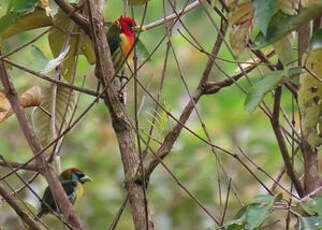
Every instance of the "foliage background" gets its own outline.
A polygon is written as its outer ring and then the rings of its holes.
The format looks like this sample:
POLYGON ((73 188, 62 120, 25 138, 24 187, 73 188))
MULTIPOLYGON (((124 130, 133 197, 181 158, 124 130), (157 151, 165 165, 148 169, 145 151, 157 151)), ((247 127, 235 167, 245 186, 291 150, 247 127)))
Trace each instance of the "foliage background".
MULTIPOLYGON (((85 194, 76 207, 77 212, 90 229, 106 229, 112 221, 126 194, 123 188, 123 174, 118 146, 105 105, 100 101, 75 129, 65 137, 62 149, 62 168, 78 167, 94 178, 93 182, 85 185, 85 194)), ((242 109, 245 96, 239 88, 233 85, 212 96, 203 96, 198 107, 214 143, 234 152, 238 152, 236 146, 240 146, 252 159, 272 176, 276 176, 283 165, 274 134, 266 116, 258 110, 250 115, 242 109)), ((208 146, 189 133, 183 130, 171 154, 165 161, 169 167, 175 174, 216 216, 220 215, 218 207, 222 205, 218 198, 217 171, 216 160, 208 146)), ((174 229, 204 229, 215 225, 176 184, 160 166, 152 175, 148 192, 153 218, 159 230, 174 229)), ((207 56, 201 53, 190 45, 175 29, 184 30, 178 23, 173 32, 172 40, 185 78, 191 90, 195 89, 207 61, 207 56)), ((27 143, 18 125, 16 118, 13 116, 0 126, 0 153, 8 160, 23 162, 32 156, 27 143)), ((172 55, 170 55, 162 99, 162 103, 173 115, 178 115, 189 98, 181 81, 172 55)), ((244 202, 251 200, 256 194, 264 192, 255 180, 235 160, 220 151, 226 169, 236 186, 240 200, 244 202)), ((183 20, 205 49, 209 52, 217 34, 203 10, 199 7, 185 15, 183 20)), ((139 77, 155 96, 159 86, 165 52, 166 42, 162 46, 139 73, 139 77)), ((13 67, 9 72, 17 88, 21 92, 37 83, 40 85, 45 83, 13 67)), ((29 67, 37 69, 39 64, 37 58, 31 47, 29 46, 12 56, 12 60, 29 67)), ((78 66, 77 86, 81 83, 83 74, 87 76, 85 87, 95 89, 96 83, 93 67, 88 65, 83 56, 78 66)), ((140 91, 140 95, 144 97, 144 106, 140 113, 140 123, 147 134, 154 105, 153 101, 140 91)), ((43 30, 23 33, 3 42, 3 47, 7 50, 11 50, 32 39, 43 30)), ((141 38, 149 50, 153 49, 165 31, 164 25, 143 33, 141 38)), ((10 229, 21 229, 22 227, 14 213, 4 205, 1 211, 0 224, 10 229)), ((123 5, 120 0, 108 0, 104 17, 109 21, 113 21, 123 13, 123 5)), ((145 24, 163 18, 162 1, 153 0, 149 4, 145 24)), ((160 122, 154 135, 158 139, 176 123, 166 118, 164 122, 160 122)), ((201 136, 205 136, 195 112, 186 125, 201 136)), ((128 209, 119 222, 117 229, 132 229, 132 219, 128 209)), ((232 217, 242 205, 233 195, 228 206, 228 220, 232 217)), ((42 50, 48 58, 52 58, 46 35, 34 44, 42 50)), ((227 73, 233 75, 236 71, 237 65, 217 60, 217 62, 227 73)), ((128 107, 134 118, 133 83, 128 86, 128 107)), ((46 186, 44 178, 37 178, 32 186, 40 195, 46 186)), ((284 91, 283 104, 289 113, 292 109, 292 101, 288 91, 284 91)), ((82 94, 79 105, 78 114, 91 102, 92 98, 82 94)), ((19 196, 38 207, 38 201, 29 192, 22 192, 19 196)), ((57 229, 63 228, 54 217, 49 216, 44 219, 57 229)), ((218 70, 214 69, 209 80, 219 80, 225 78, 218 70)), ((232 59, 226 48, 222 46, 219 56, 232 59)), ((143 9, 137 6, 134 13, 139 24, 143 9)), ((254 83, 261 75, 259 71, 254 71, 249 76, 254 83)), ((255 169, 253 170, 268 185, 273 184, 255 169)), ((227 192, 227 181, 224 180, 222 196, 223 201, 227 192)), ((13 176, 7 180, 19 187, 19 183, 13 176)), ((247 81, 241 79, 240 84, 246 88, 250 87, 247 81)), ((30 178, 31 172, 22 172, 24 178, 30 178)), ((248 60, 247 52, 240 60, 248 60)), ((268 95, 265 100, 271 105, 271 99, 268 95)), ((4 14, 6 5, 3 5, 0 12, 4 14)), ((0 167, 0 173, 4 174, 6 169, 0 167)), ((184 4, 180 1, 178 5, 178 9, 184 4)), ((28 115, 33 111, 29 108, 28 115)), ((159 146, 154 142, 154 147, 159 146)))

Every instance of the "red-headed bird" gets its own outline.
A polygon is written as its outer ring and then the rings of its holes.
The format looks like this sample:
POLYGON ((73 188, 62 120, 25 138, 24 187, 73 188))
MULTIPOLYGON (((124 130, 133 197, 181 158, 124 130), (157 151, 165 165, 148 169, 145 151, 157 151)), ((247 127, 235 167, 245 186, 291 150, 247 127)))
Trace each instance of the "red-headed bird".
MULTIPOLYGON (((93 180, 88 176, 78 169, 74 168, 70 168, 62 172, 59 178, 64 189, 71 203, 74 204, 78 201, 83 194, 84 188, 83 189, 83 184, 89 181, 93 180)), ((41 207, 39 212, 37 215, 38 219, 39 218, 49 213, 53 210, 57 212, 60 212, 57 209, 53 196, 49 187, 48 186, 45 190, 42 200, 41 207)))
POLYGON ((115 70, 120 70, 122 62, 124 62, 125 57, 128 55, 127 61, 130 63, 132 59, 133 55, 133 49, 131 50, 134 43, 134 32, 136 28, 136 22, 132 18, 128 17, 121 16, 116 22, 111 25, 108 23, 105 24, 108 26, 110 25, 109 29, 107 33, 107 38, 111 52, 115 70))

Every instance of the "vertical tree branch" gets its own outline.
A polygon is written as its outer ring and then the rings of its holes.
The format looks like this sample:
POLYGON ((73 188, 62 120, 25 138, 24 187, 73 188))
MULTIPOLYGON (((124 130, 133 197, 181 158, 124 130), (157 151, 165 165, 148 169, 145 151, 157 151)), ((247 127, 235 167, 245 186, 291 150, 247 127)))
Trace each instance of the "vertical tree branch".
POLYGON ((109 110, 112 120, 113 127, 117 137, 122 160, 125 177, 125 182, 126 188, 129 194, 129 198, 134 225, 136 230, 153 229, 153 223, 149 222, 147 227, 146 218, 146 214, 144 194, 144 189, 142 184, 135 182, 135 175, 140 163, 139 155, 135 151, 134 138, 131 131, 131 122, 125 109, 118 96, 118 90, 117 81, 113 81, 114 75, 114 69, 110 51, 107 41, 104 29, 104 21, 102 16, 97 13, 96 7, 92 1, 88 0, 89 14, 91 29, 91 33, 95 50, 97 63, 96 68, 96 74, 103 87, 107 87, 104 96, 104 101, 109 110))

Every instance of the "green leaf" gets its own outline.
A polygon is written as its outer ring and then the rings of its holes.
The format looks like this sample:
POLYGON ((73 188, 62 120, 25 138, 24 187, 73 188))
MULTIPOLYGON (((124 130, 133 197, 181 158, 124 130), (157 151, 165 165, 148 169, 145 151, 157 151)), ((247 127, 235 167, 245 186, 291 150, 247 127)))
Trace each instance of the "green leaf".
POLYGON ((266 36, 268 26, 270 21, 276 10, 277 2, 277 0, 252 0, 252 6, 254 13, 254 17, 256 25, 260 28, 264 35, 266 36))
POLYGON ((10 26, 12 25, 19 19, 23 16, 34 11, 39 0, 30 0, 26 1, 18 0, 11 0, 8 7, 7 14, 3 16, 0 20, 0 34, 10 26))
POLYGON ((315 217, 315 216, 313 217, 300 217, 300 230, 321 230, 322 228, 322 217, 320 216, 315 217))
POLYGON ((273 205, 275 198, 274 196, 265 194, 258 194, 260 195, 256 195, 254 199, 254 201, 267 206, 271 207, 273 205))
MULTIPOLYGON (((42 89, 42 96, 41 103, 42 109, 38 108, 35 109, 32 114, 32 119, 36 134, 38 136, 43 147, 49 144, 53 139, 51 129, 51 120, 50 116, 52 100, 52 85, 49 86, 42 89), (50 114, 48 114, 42 110, 46 111, 50 114)), ((74 107, 76 102, 76 95, 72 92, 70 98, 70 90, 69 88, 64 87, 57 85, 56 106, 56 129, 58 133, 62 123, 64 122, 63 127, 63 131, 65 127, 66 128, 72 113, 74 107), (66 109, 67 108, 66 116, 64 117, 66 109), (69 98, 71 103, 68 103, 69 98)))
POLYGON ((251 47, 254 49, 259 49, 271 44, 288 34, 302 25, 317 17, 321 15, 322 7, 322 2, 320 1, 311 5, 307 8, 304 8, 298 15, 292 16, 286 14, 279 11, 272 17, 268 27, 265 39, 258 45, 251 47))
POLYGON ((260 204, 253 204, 249 205, 246 215, 246 220, 247 222, 245 228, 246 226, 246 229, 252 230, 260 226, 270 214, 270 209, 268 206, 260 204))
POLYGON ((301 204, 301 205, 306 212, 310 215, 317 215, 322 216, 322 195, 320 195, 316 197, 312 199, 311 199, 308 201, 301 204))
POLYGON ((57 57, 49 61, 48 62, 44 68, 41 72, 43 74, 47 73, 51 71, 55 68, 63 61, 69 50, 70 46, 67 46, 57 57))
POLYGON ((247 95, 244 105, 244 109, 250 113, 254 111, 266 94, 267 93, 274 88, 284 80, 284 71, 274 71, 265 75, 262 79, 255 83, 253 87, 249 92, 247 95))
POLYGON ((2 39, 6 39, 14 35, 30 30, 45 27, 52 25, 52 21, 50 17, 47 16, 45 10, 39 7, 37 7, 33 12, 23 15, 15 15, 11 13, 9 13, 0 19, 0 36, 2 39))
POLYGON ((26 1, 18 0, 11 0, 9 4, 8 11, 8 12, 23 13, 23 14, 28 13, 34 10, 36 6, 39 1, 40 0, 30 0, 26 1))
POLYGON ((321 49, 322 47, 322 29, 317 29, 319 30, 315 31, 310 40, 310 44, 309 46, 311 50, 321 49))
POLYGON ((147 59, 149 56, 150 55, 147 49, 144 44, 143 44, 141 40, 138 40, 135 47, 136 47, 136 54, 138 59, 147 59))
POLYGON ((273 43, 273 46, 278 58, 284 66, 286 66, 290 64, 288 63, 292 63, 293 57, 293 42, 295 37, 290 34, 288 34, 279 40, 273 43))

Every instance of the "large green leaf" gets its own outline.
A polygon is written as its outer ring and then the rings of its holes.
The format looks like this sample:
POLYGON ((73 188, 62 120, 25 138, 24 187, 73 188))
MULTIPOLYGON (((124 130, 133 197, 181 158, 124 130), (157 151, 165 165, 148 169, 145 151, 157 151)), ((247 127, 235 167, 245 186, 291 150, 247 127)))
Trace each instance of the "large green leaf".
POLYGON ((246 228, 247 229, 252 230, 260 226, 266 219, 270 214, 270 209, 269 207, 265 205, 255 204, 251 204, 250 206, 249 204, 248 210, 246 214, 246 218, 247 222, 245 226, 246 228))
POLYGON ((273 71, 264 76, 262 79, 257 82, 256 82, 247 95, 244 105, 244 109, 250 113, 252 113, 256 108, 268 92, 273 89, 285 79, 284 75, 284 71, 273 71))
POLYGON ((12 25, 23 16, 30 13, 34 11, 39 0, 30 0, 26 1, 20 0, 11 0, 8 7, 6 15, 3 16, 0 20, 0 34, 4 32, 8 27, 12 25))
POLYGON ((322 217, 320 216, 316 216, 312 217, 300 217, 300 230, 322 230, 322 217))
MULTIPOLYGON (((65 129, 72 114, 72 112, 76 101, 76 97, 74 93, 71 94, 70 103, 68 101, 70 93, 70 89, 61 86, 57 86, 56 107, 56 127, 57 133, 60 128, 63 121, 64 122, 63 127, 65 129), (66 116, 64 117, 66 109, 67 108, 66 116)), ((36 133, 40 140, 41 144, 43 147, 49 144, 53 139, 51 130, 50 126, 51 120, 50 116, 40 108, 36 108, 32 114, 33 125, 36 133)), ((51 112, 52 98, 52 84, 48 87, 43 88, 42 92, 42 96, 41 105, 43 109, 50 113, 51 112)))
POLYGON ((280 39, 292 31, 296 29, 300 26, 321 15, 322 7, 322 2, 320 1, 311 5, 307 8, 304 8, 298 15, 292 16, 285 14, 280 11, 275 14, 272 18, 267 29, 267 33, 264 39, 257 45, 252 48, 255 49, 259 49, 271 44, 280 39))
POLYGON ((39 7, 37 7, 33 12, 23 15, 14 16, 12 13, 9 13, 0 19, 0 38, 5 39, 22 32, 34 29, 45 27, 52 25, 52 21, 50 17, 47 16, 45 10, 39 7))
POLYGON ((224 225, 227 226, 227 230, 238 230, 245 229, 252 230, 260 226, 269 216, 271 212, 271 209, 275 200, 280 198, 280 195, 274 196, 276 197, 269 195, 259 195, 255 197, 254 202, 243 207, 236 215, 233 220, 229 221, 224 225))
POLYGON ((254 17, 256 25, 261 29, 262 33, 266 36, 268 26, 270 21, 272 17, 275 13, 276 12, 277 0, 252 0, 252 5, 254 13, 254 17))

